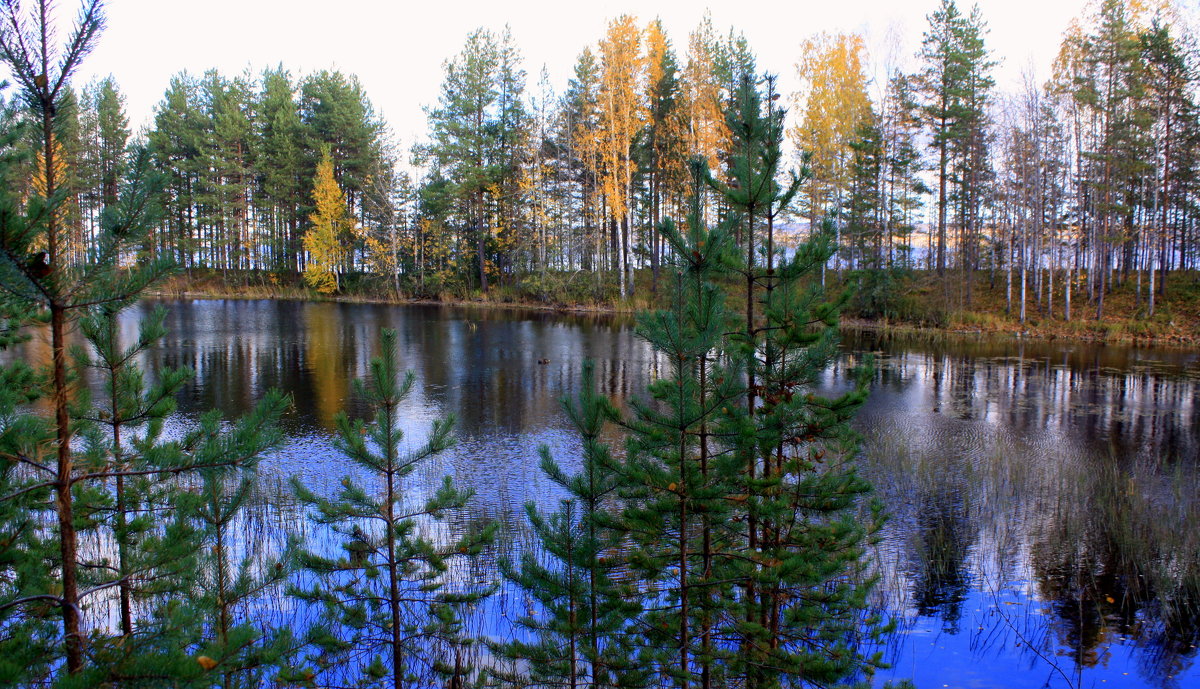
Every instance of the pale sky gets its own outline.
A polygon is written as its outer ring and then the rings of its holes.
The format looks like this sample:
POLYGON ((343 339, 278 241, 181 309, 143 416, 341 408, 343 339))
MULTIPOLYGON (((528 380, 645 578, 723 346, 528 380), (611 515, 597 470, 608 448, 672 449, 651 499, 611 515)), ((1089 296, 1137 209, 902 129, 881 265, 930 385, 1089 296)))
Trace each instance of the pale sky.
MULTIPOLYGON (((468 32, 480 26, 496 29, 509 25, 526 61, 527 93, 535 93, 543 64, 547 67, 555 93, 563 92, 580 49, 602 37, 608 19, 629 12, 644 22, 660 16, 682 61, 690 31, 698 24, 706 8, 705 2, 606 1, 590 2, 435 0, 392 2, 377 0, 202 0, 111 0, 107 3, 109 26, 75 81, 80 86, 92 77, 113 74, 125 96, 133 128, 149 123, 172 75, 184 69, 197 74, 214 67, 229 76, 282 63, 294 76, 330 67, 358 76, 375 106, 406 147, 425 132, 424 106, 437 103, 443 61, 459 51, 468 32)), ((710 0, 707 4, 718 33, 734 27, 745 34, 759 58, 759 68, 779 73, 784 94, 795 89, 794 68, 801 40, 819 31, 863 31, 875 63, 886 61, 887 35, 900 37, 894 60, 911 60, 937 0, 793 0, 789 2, 748 2, 744 0, 710 0)), ((1001 61, 996 73, 999 88, 1016 89, 1022 70, 1032 67, 1040 80, 1047 76, 1066 24, 1081 13, 1087 0, 980 0, 990 31, 986 42, 1001 61)), ((60 0, 59 11, 77 8, 74 0, 60 0)), ((1200 0, 1184 0, 1190 6, 1200 5, 1200 0)))

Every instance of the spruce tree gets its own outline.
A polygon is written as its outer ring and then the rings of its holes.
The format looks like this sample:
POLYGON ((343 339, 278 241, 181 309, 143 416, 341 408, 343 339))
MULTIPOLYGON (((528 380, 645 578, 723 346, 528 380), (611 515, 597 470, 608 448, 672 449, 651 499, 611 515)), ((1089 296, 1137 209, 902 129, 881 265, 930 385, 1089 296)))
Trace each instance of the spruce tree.
POLYGON ((616 493, 621 484, 613 469, 609 447, 599 439, 606 423, 617 415, 610 401, 596 392, 593 362, 584 362, 582 387, 576 400, 561 399, 562 406, 582 440, 581 466, 577 473, 569 476, 554 460, 544 445, 541 450, 541 470, 570 496, 561 500, 556 511, 544 515, 531 501, 525 507, 535 539, 532 552, 523 553, 519 565, 503 559, 499 567, 506 579, 538 605, 515 622, 518 632, 531 638, 489 645, 494 654, 512 665, 492 667, 489 675, 503 687, 639 687, 647 685, 648 671, 636 663, 633 621, 642 609, 629 582, 619 581, 626 561, 620 556, 622 532, 612 527, 616 493))
POLYGON ((396 689, 441 673, 460 683, 467 672, 464 653, 471 642, 463 630, 461 609, 489 593, 487 589, 460 582, 446 581, 455 559, 475 557, 493 536, 494 527, 468 532, 442 543, 423 533, 425 526, 439 523, 466 505, 473 493, 456 488, 448 475, 432 494, 421 499, 410 495, 411 486, 404 481, 426 460, 452 447, 453 418, 435 421, 424 444, 408 452, 402 450, 403 435, 397 414, 413 385, 414 375, 401 376, 397 368, 395 330, 382 331, 380 355, 372 358, 367 379, 355 381, 355 393, 375 411, 369 424, 338 413, 334 446, 377 482, 369 488, 347 476, 334 496, 319 496, 295 480, 294 488, 301 501, 310 507, 310 520, 328 529, 340 552, 301 550, 297 557, 305 576, 291 588, 292 595, 320 610, 320 619, 309 630, 305 640, 310 651, 302 673, 323 683, 344 679, 365 686, 388 686, 396 689))

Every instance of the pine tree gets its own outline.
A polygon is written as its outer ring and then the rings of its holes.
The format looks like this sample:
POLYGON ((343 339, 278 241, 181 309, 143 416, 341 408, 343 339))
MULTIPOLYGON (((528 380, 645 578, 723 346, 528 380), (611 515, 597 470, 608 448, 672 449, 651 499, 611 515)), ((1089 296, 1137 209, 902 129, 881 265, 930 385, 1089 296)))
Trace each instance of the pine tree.
POLYGON ((528 168, 526 159, 527 143, 530 136, 530 118, 525 107, 525 88, 526 74, 522 66, 522 57, 509 28, 505 27, 497 42, 497 68, 495 80, 497 97, 495 125, 496 135, 496 149, 492 165, 496 173, 495 214, 499 218, 495 260, 498 273, 513 273, 514 254, 530 244, 521 218, 526 205, 528 189, 526 178, 528 168))
POLYGON ((226 79, 211 71, 204 79, 205 96, 211 115, 213 147, 209 153, 209 173, 206 185, 209 196, 208 210, 213 255, 212 266, 223 271, 244 269, 257 264, 256 236, 251 233, 251 224, 252 131, 250 85, 245 77, 226 79))
POLYGON ((580 230, 578 249, 580 268, 593 271, 598 289, 605 265, 602 259, 605 234, 601 226, 599 192, 599 138, 600 108, 599 99, 600 83, 599 66, 590 48, 585 48, 578 56, 567 92, 564 96, 561 145, 569 157, 565 174, 577 188, 579 197, 578 223, 580 230))
POLYGON ((1132 245, 1126 241, 1132 224, 1134 196, 1153 159, 1149 144, 1149 130, 1153 115, 1145 109, 1143 62, 1137 22, 1138 5, 1120 0, 1105 0, 1098 4, 1090 32, 1076 32, 1066 37, 1059 60, 1059 88, 1072 99, 1087 124, 1077 125, 1081 201, 1079 207, 1085 226, 1089 248, 1088 293, 1095 305, 1095 318, 1102 319, 1105 296, 1111 288, 1111 273, 1118 257, 1117 247, 1132 245))
MULTIPOLYGON (((44 497, 39 477, 27 471, 28 461, 36 461, 38 446, 53 442, 53 429, 40 419, 17 413, 39 399, 45 381, 38 370, 18 358, 0 367, 0 685, 13 686, 48 674, 59 641, 51 616, 55 611, 50 576, 42 562, 27 555, 46 551, 51 545, 37 526, 44 497)), ((27 326, 43 321, 34 305, 4 292, 0 297, 0 351, 8 351, 30 339, 27 326)), ((13 169, 25 162, 14 144, 18 138, 13 113, 6 102, 0 113, 0 170, 6 179, 13 169)), ((20 205, 13 185, 6 184, 0 190, 0 218, 19 214, 20 205)))
POLYGON ((456 489, 449 477, 422 502, 409 496, 405 480, 420 464, 452 446, 453 418, 435 421, 424 444, 410 452, 402 451, 403 434, 396 414, 414 385, 412 373, 402 377, 397 369, 395 330, 383 330, 380 355, 372 358, 368 379, 355 381, 355 393, 375 410, 370 425, 337 413, 335 447, 379 482, 368 488, 346 476, 334 497, 320 497, 296 481, 293 486, 300 500, 311 507, 310 520, 329 529, 342 554, 300 550, 297 562, 309 576, 291 588, 292 595, 319 608, 322 618, 309 630, 305 640, 310 651, 308 673, 324 682, 348 678, 370 685, 381 685, 399 689, 431 672, 449 674, 453 681, 464 681, 463 651, 472 643, 463 630, 460 608, 488 594, 488 590, 460 583, 448 586, 447 575, 455 559, 473 557, 491 540, 495 527, 466 533, 447 543, 436 543, 422 532, 422 522, 438 522, 466 505, 472 493, 456 489))
POLYGON ((1188 118, 1183 114, 1194 107, 1194 85, 1200 78, 1193 58, 1189 59, 1183 40, 1173 31, 1171 26, 1156 19, 1140 36, 1141 50, 1146 66, 1145 79, 1155 111, 1155 149, 1160 151, 1156 182, 1158 221, 1148 233, 1149 266, 1146 315, 1153 318, 1157 299, 1165 294, 1166 278, 1174 251, 1170 246, 1169 219, 1181 200, 1176 179, 1188 176, 1187 167, 1179 165, 1180 151, 1185 146, 1183 137, 1188 129, 1188 118))
POLYGON ((124 111, 124 96, 119 92, 115 80, 110 77, 100 81, 95 98, 95 106, 98 123, 98 134, 101 198, 105 207, 114 204, 118 198, 119 182, 124 177, 126 148, 130 134, 128 119, 124 111))
POLYGON ((728 270, 737 280, 745 280, 745 318, 721 345, 736 380, 744 382, 743 403, 728 405, 728 448, 741 464, 740 513, 731 521, 745 526, 739 538, 742 549, 729 578, 740 582, 736 631, 740 651, 731 666, 750 688, 788 683, 831 684, 870 670, 880 658, 863 656, 859 643, 879 633, 878 621, 864 614, 873 581, 867 576, 863 548, 879 515, 876 510, 866 523, 859 519, 858 501, 871 487, 855 473, 856 440, 847 423, 866 396, 866 372, 861 370, 851 391, 829 400, 811 393, 819 375, 834 359, 839 300, 829 300, 813 277, 832 251, 828 229, 800 248, 789 261, 776 261, 773 233, 775 218, 785 211, 799 189, 800 179, 794 174, 786 187, 778 184, 783 113, 774 106, 774 80, 768 77, 763 93, 746 79, 727 118, 734 142, 729 185, 709 181, 741 215, 746 228, 747 250, 728 270), (761 256, 754 251, 759 218, 765 220, 766 241, 761 256))
POLYGON ((361 221, 361 194, 368 178, 378 167, 379 145, 383 127, 361 84, 356 77, 338 72, 320 71, 306 77, 300 85, 300 114, 307 140, 305 147, 309 154, 306 168, 312 173, 320 162, 319 153, 328 147, 333 161, 335 173, 345 192, 350 215, 361 221))
POLYGON ((304 247, 308 255, 305 270, 305 282, 322 293, 334 293, 340 290, 340 277, 347 251, 346 246, 347 238, 354 225, 353 220, 348 216, 345 197, 334 176, 333 165, 329 150, 325 149, 318 165, 313 185, 312 196, 315 208, 309 218, 311 226, 304 238, 304 247))
POLYGON ((77 417, 88 423, 80 429, 86 450, 80 454, 79 462, 91 472, 104 471, 114 473, 111 497, 103 490, 77 494, 78 514, 89 521, 106 522, 117 550, 112 573, 119 592, 119 612, 121 636, 133 637, 135 599, 160 594, 163 581, 178 582, 193 564, 189 559, 195 545, 192 535, 182 530, 169 543, 160 541, 156 522, 175 508, 162 474, 148 473, 162 465, 166 469, 178 459, 170 456, 175 447, 160 445, 163 421, 174 409, 174 398, 191 373, 183 369, 164 369, 149 387, 135 361, 149 351, 164 334, 165 311, 158 309, 140 324, 137 338, 127 346, 122 346, 118 317, 129 303, 114 303, 87 313, 81 320, 81 329, 95 354, 77 353, 77 369, 95 369, 102 384, 98 400, 76 397, 77 417))
POLYGON ((888 218, 889 206, 884 197, 886 186, 887 163, 881 129, 872 122, 860 126, 856 140, 850 143, 853 153, 848 192, 842 213, 845 223, 843 233, 848 261, 855 290, 850 306, 858 315, 869 318, 894 318, 898 316, 897 302, 901 292, 899 282, 903 272, 891 264, 889 255, 888 218))
POLYGON ((663 246, 656 229, 664 214, 683 208, 684 185, 687 175, 684 147, 686 132, 685 114, 681 105, 682 92, 675 53, 659 20, 650 24, 646 32, 648 75, 647 95, 648 99, 648 111, 645 146, 648 159, 649 192, 650 258, 653 279, 652 291, 657 293, 663 246))
MULTIPOLYGON (((931 133, 930 145, 937 153, 936 171, 937 175, 936 266, 939 276, 944 277, 947 266, 948 229, 952 202, 958 201, 958 231, 959 265, 964 271, 964 282, 970 299, 971 271, 975 267, 977 236, 979 230, 983 188, 986 181, 986 139, 985 134, 988 98, 993 82, 989 74, 993 64, 984 45, 985 25, 976 6, 968 16, 961 13, 954 0, 942 0, 941 5, 929 17, 929 29, 924 36, 920 56, 925 66, 919 77, 924 98, 923 113, 931 133)), ((943 279, 943 296, 948 300, 949 284, 943 279)))
POLYGON ((920 129, 919 105, 916 101, 913 77, 896 73, 889 81, 882 118, 884 165, 884 182, 883 201, 886 206, 884 213, 885 237, 888 244, 887 266, 890 270, 898 265, 904 269, 912 269, 912 239, 918 212, 923 206, 923 199, 930 192, 919 174, 924 170, 918 144, 920 129))
POLYGON ((675 685, 709 687, 725 683, 729 647, 729 611, 733 597, 730 573, 730 520, 738 497, 735 478, 743 466, 738 456, 725 450, 718 439, 730 431, 722 417, 744 392, 720 355, 731 320, 724 307, 725 293, 716 285, 736 249, 730 231, 732 220, 710 231, 703 223, 702 163, 693 164, 693 190, 684 234, 668 220, 660 228, 671 254, 670 290, 663 300, 668 307, 639 317, 638 331, 664 359, 668 370, 648 388, 650 400, 634 400, 625 460, 617 468, 623 482, 621 524, 631 543, 630 566, 651 594, 639 621, 643 639, 638 660, 675 685))
MULTIPOLYGON (((199 468, 199 487, 182 506, 195 527, 200 548, 195 570, 188 579, 193 585, 188 614, 195 626, 189 646, 194 649, 196 664, 220 677, 222 689, 259 687, 273 670, 281 680, 298 679, 291 671, 292 654, 297 644, 288 629, 271 628, 256 618, 265 597, 283 595, 285 580, 293 571, 291 556, 296 546, 290 542, 284 552, 267 552, 262 544, 238 544, 238 540, 249 532, 236 530, 247 518, 246 512, 257 491, 256 464, 266 451, 283 441, 277 420, 291 400, 273 391, 230 429, 221 428, 218 415, 209 413, 184 444, 193 448, 193 464, 199 468), (239 559, 239 545, 247 545, 239 559)), ((205 686, 212 686, 212 679, 205 678, 205 686)))
POLYGON ((192 76, 183 73, 173 77, 155 115, 155 126, 147 137, 157 167, 165 176, 163 194, 159 201, 166 215, 164 226, 160 228, 156 238, 156 254, 173 258, 177 264, 189 270, 205 263, 199 227, 201 181, 206 171, 205 153, 212 148, 209 134, 211 125, 200 101, 198 84, 192 76))
POLYGON ((86 474, 76 481, 76 517, 87 531, 115 543, 115 563, 100 554, 85 560, 89 590, 117 587, 120 633, 112 638, 93 631, 90 666, 83 682, 120 681, 123 686, 155 686, 165 678, 204 683, 204 674, 218 666, 228 687, 234 671, 258 667, 263 657, 278 658, 285 646, 260 642, 258 630, 230 625, 229 610, 250 596, 252 591, 276 583, 284 571, 267 568, 274 578, 257 587, 244 565, 240 581, 229 582, 226 570, 230 543, 222 541, 220 529, 239 516, 240 500, 218 501, 231 481, 282 440, 276 423, 289 402, 282 394, 270 392, 250 414, 225 429, 218 412, 207 413, 196 426, 174 441, 163 437, 164 422, 175 409, 174 398, 192 373, 185 369, 161 369, 154 384, 147 384, 136 363, 165 333, 165 310, 157 309, 141 322, 137 338, 123 347, 118 319, 131 300, 92 310, 79 323, 94 353, 77 352, 77 368, 95 370, 102 385, 95 401, 81 388, 73 401, 82 444, 77 463, 86 474), (203 487, 202 498, 177 479, 180 475, 198 476, 203 487), (199 622, 214 619, 212 638, 199 622))
POLYGON ((57 116, 68 79, 94 45, 105 20, 100 2, 93 0, 84 4, 67 44, 61 52, 49 42, 47 2, 39 1, 33 19, 27 18, 14 3, 4 7, 6 29, 0 33, 0 58, 9 66, 37 128, 43 175, 42 192, 32 196, 25 210, 9 206, 0 226, 0 283, 18 298, 49 313, 52 360, 47 381, 53 418, 44 420, 53 439, 32 455, 25 455, 48 477, 37 489, 27 489, 44 498, 57 526, 53 539, 57 551, 51 560, 59 570, 55 587, 11 600, 10 606, 53 601, 62 615, 62 637, 67 671, 73 675, 83 670, 85 661, 80 596, 88 592, 80 588, 79 550, 74 506, 77 475, 72 440, 75 430, 69 402, 77 385, 69 376, 66 330, 87 309, 125 300, 168 271, 164 262, 142 262, 130 271, 117 266, 123 253, 132 249, 143 232, 150 195, 144 158, 116 210, 107 216, 106 228, 84 266, 69 266, 67 232, 60 215, 70 184, 57 176, 56 132, 61 123, 57 116), (53 492, 53 501, 48 500, 47 489, 53 492))
POLYGON ((489 672, 502 686, 637 687, 647 684, 647 670, 638 666, 634 658, 635 633, 630 625, 641 609, 630 584, 618 582, 624 563, 619 554, 623 534, 612 526, 612 502, 621 484, 613 470, 609 447, 599 440, 607 421, 617 417, 612 404, 596 392, 593 363, 584 362, 582 387, 577 400, 563 399, 561 405, 582 439, 582 465, 575 475, 567 475, 543 445, 541 449, 541 470, 570 496, 560 501, 558 510, 545 515, 531 502, 525 506, 535 539, 533 552, 525 552, 518 565, 502 559, 500 567, 506 579, 539 604, 529 614, 516 620, 516 627, 533 638, 490 645, 494 654, 513 663, 511 668, 494 667, 489 672))
POLYGON ((97 234, 104 208, 115 204, 118 198, 120 182, 125 176, 128 162, 127 149, 129 135, 128 122, 124 109, 124 98, 111 76, 88 85, 83 92, 80 115, 81 145, 78 168, 73 176, 78 190, 84 241, 89 243, 97 234))
MULTIPOLYGON (((494 35, 482 28, 469 34, 461 53, 444 64, 444 76, 439 106, 429 110, 432 143, 428 151, 451 186, 450 190, 463 207, 460 213, 465 227, 467 240, 474 244, 474 271, 484 292, 488 289, 488 248, 492 229, 488 224, 487 206, 490 193, 500 181, 500 170, 496 166, 496 155, 506 134, 498 124, 496 113, 501 90, 497 80, 501 64, 500 50, 494 35)), ((462 256, 470 256, 465 245, 460 251, 462 256)))
POLYGON ((161 685, 165 678, 192 681, 208 670, 191 657, 197 642, 191 610, 178 594, 188 588, 199 543, 178 482, 168 489, 165 479, 204 468, 250 462, 263 450, 264 428, 279 414, 279 401, 249 423, 248 432, 226 437, 215 415, 180 440, 164 440, 161 428, 186 373, 168 370, 148 385, 133 362, 162 334, 162 314, 144 320, 138 338, 126 346, 119 342, 117 320, 148 286, 173 268, 164 257, 127 262, 143 248, 154 220, 155 181, 146 149, 136 149, 92 244, 78 262, 68 260, 67 230, 61 213, 72 189, 71 169, 57 160, 68 79, 94 43, 105 20, 100 2, 86 2, 62 53, 49 43, 48 4, 40 1, 29 18, 14 4, 5 5, 0 54, 21 86, 24 103, 37 124, 41 177, 27 201, 0 194, 0 274, 6 318, 0 344, 12 343, 14 327, 33 318, 50 323, 50 362, 43 372, 17 362, 4 367, 4 380, 25 385, 0 397, 0 519, 0 564, 5 570, 0 609, 6 631, 21 635, 1 642, 21 666, 0 664, 0 674, 21 683, 43 682, 52 676, 61 686, 91 686, 115 682, 131 687, 161 685), (88 613, 94 601, 115 593, 120 619, 112 634, 88 613), (75 366, 68 365, 66 331, 78 326, 92 347, 75 352, 75 366), (99 374, 101 386, 94 403, 83 375, 89 369, 99 374), (80 548, 82 535, 115 548, 80 548), (49 415, 31 403, 36 397, 48 401, 49 415), (49 625, 53 615, 61 615, 61 625, 49 625))
POLYGON ((260 230, 267 234, 270 246, 270 255, 264 267, 281 272, 299 271, 302 241, 300 229, 304 218, 301 208, 304 204, 303 145, 303 126, 291 76, 280 67, 263 73, 260 92, 254 105, 255 146, 254 157, 257 164, 256 216, 260 222, 260 230))

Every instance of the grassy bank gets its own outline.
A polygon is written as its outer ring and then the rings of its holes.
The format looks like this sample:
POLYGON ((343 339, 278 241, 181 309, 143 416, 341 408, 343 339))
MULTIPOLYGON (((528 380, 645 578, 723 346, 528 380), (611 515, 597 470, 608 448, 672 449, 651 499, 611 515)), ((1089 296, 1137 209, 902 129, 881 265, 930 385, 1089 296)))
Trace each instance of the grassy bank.
MULTIPOLYGON (((855 299, 848 302, 843 322, 852 327, 932 333, 978 334, 1051 339, 1063 338, 1126 343, 1200 344, 1200 274, 1173 274, 1168 282, 1165 298, 1160 300, 1152 317, 1147 317, 1144 299, 1139 304, 1133 279, 1116 285, 1105 298, 1104 318, 1098 320, 1082 289, 1074 296, 1071 321, 1064 320, 1061 293, 1056 292, 1052 313, 1039 308, 1031 291, 1024 324, 1019 319, 1015 302, 1012 314, 1006 312, 1006 291, 1002 276, 992 284, 985 273, 978 276, 969 306, 956 285, 949 296, 933 275, 917 273, 898 283, 890 318, 866 316, 855 299)), ((153 291, 154 296, 172 298, 275 299, 405 304, 415 303, 596 313, 628 314, 655 306, 650 271, 640 271, 635 277, 635 297, 619 300, 614 286, 596 283, 587 273, 541 275, 494 286, 486 293, 461 287, 422 294, 385 288, 375 279, 349 277, 341 294, 325 295, 306 287, 299 279, 283 279, 268 273, 224 273, 216 271, 193 271, 179 274, 153 291)), ((849 279, 844 285, 831 275, 828 285, 834 289, 850 288, 849 279)), ((730 298, 741 304, 737 293, 730 298)))
POLYGON ((905 282, 896 317, 885 319, 858 318, 850 308, 848 321, 856 326, 905 330, 928 330, 957 333, 990 334, 1051 339, 1062 338, 1131 343, 1200 344, 1200 273, 1177 273, 1169 276, 1165 296, 1157 298, 1154 316, 1148 316, 1144 282, 1138 300, 1138 287, 1134 278, 1115 284, 1105 296, 1103 318, 1096 319, 1096 305, 1087 301, 1085 288, 1077 288, 1073 295, 1071 320, 1065 320, 1061 288, 1056 286, 1052 309, 1040 302, 1030 287, 1024 323, 1019 319, 1019 287, 1014 285, 1011 313, 1008 308, 1007 290, 1002 273, 993 284, 985 272, 977 276, 969 305, 957 283, 951 287, 950 296, 934 275, 917 273, 905 282))

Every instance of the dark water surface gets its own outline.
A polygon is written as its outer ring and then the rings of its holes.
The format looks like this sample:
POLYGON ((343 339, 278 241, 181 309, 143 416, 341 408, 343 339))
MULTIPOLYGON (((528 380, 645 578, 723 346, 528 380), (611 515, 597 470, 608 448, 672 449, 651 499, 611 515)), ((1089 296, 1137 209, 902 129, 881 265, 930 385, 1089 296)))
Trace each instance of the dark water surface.
MULTIPOLYGON (((893 667, 880 678, 911 678, 920 687, 1200 687, 1196 657, 1200 628, 1200 352, 1016 340, 926 339, 848 333, 842 342, 847 356, 824 378, 827 389, 839 389, 849 366, 871 351, 877 365, 871 397, 856 422, 865 439, 863 466, 893 517, 875 551, 881 574, 879 601, 898 621, 899 631, 885 651, 893 667)), ((578 444, 556 400, 577 390, 582 360, 594 359, 601 391, 621 401, 641 392, 655 369, 654 356, 627 323, 604 317, 509 311, 274 301, 167 301, 169 337, 148 367, 190 365, 198 375, 181 399, 178 424, 214 407, 231 416, 244 413, 271 387, 292 394, 296 408, 285 418, 286 446, 263 463, 263 476, 297 476, 320 491, 354 470, 331 450, 332 417, 339 409, 361 415, 350 381, 364 375, 382 327, 398 329, 401 364, 417 376, 413 394, 401 416, 414 447, 434 418, 456 415, 458 445, 429 468, 429 478, 448 472, 478 493, 470 519, 502 521, 507 548, 519 547, 524 533, 522 504, 531 500, 553 506, 555 491, 537 469, 537 447, 545 443, 568 468, 578 444)), ((130 333, 151 302, 127 315, 130 333)))

